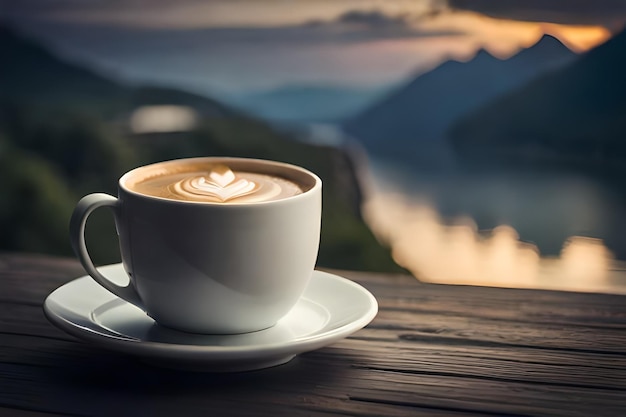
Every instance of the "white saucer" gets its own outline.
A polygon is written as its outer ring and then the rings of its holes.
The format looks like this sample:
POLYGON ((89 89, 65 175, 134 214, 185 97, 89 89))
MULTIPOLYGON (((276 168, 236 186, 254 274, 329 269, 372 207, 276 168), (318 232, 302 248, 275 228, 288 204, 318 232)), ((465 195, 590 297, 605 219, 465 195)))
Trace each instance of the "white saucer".
MULTIPOLYGON (((180 332, 159 326, 141 310, 108 292, 87 275, 66 284, 52 292, 44 302, 44 311, 51 322, 70 334, 110 349, 134 355, 162 366, 204 371, 239 371, 259 369, 286 363, 297 354, 317 349, 342 339, 367 325, 377 314, 378 306, 375 297, 361 286, 349 280, 329 273, 314 271, 309 285, 297 305, 272 328, 256 332, 236 335, 202 335, 180 332)), ((123 282, 127 279, 121 263, 100 268, 104 275, 123 282)))

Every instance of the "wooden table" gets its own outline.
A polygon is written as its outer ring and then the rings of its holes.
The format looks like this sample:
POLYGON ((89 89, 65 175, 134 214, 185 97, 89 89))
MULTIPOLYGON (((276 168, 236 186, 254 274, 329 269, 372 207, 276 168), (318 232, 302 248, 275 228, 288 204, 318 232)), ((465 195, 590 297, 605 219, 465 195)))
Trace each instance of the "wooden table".
POLYGON ((351 415, 384 416, 626 416, 626 296, 420 284, 413 277, 342 271, 338 273, 362 284, 376 296, 381 307, 378 316, 368 327, 331 346, 299 356, 286 365, 259 371, 234 374, 208 374, 166 370, 144 364, 136 358, 104 350, 77 340, 52 326, 43 315, 42 302, 52 290, 84 272, 77 262, 66 258, 0 253, 0 415, 21 416, 65 415, 76 416, 216 416, 235 415, 248 416, 351 415))

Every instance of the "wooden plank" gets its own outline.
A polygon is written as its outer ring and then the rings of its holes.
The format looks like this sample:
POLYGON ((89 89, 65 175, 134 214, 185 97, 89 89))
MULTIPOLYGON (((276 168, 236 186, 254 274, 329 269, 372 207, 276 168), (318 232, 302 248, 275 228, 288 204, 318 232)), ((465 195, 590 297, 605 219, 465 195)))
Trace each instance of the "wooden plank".
POLYGON ((301 355, 286 366, 255 372, 222 375, 179 372, 151 367, 132 357, 111 352, 78 341, 47 323, 40 305, 51 290, 84 273, 76 260, 32 255, 0 254, 0 416, 4 413, 38 417, 42 415, 250 415, 461 416, 613 416, 626 414, 626 296, 422 284, 410 276, 333 271, 363 284, 377 296, 381 312, 370 326, 327 348, 301 355))
POLYGON ((111 415, 118 412, 124 415, 136 414, 142 411, 144 415, 200 415, 208 412, 212 415, 231 415, 234 409, 240 415, 277 415, 277 409, 289 416, 298 411, 307 415, 395 415, 399 416, 420 415, 454 415, 446 410, 424 412, 415 407, 402 407, 390 410, 380 405, 371 405, 351 401, 344 391, 351 382, 349 364, 330 368, 326 367, 327 361, 304 355, 288 365, 264 371, 230 375, 192 374, 159 369, 144 365, 127 357, 103 352, 100 361, 91 360, 89 356, 75 355, 70 359, 60 355, 60 365, 51 368, 5 364, 0 365, 0 403, 4 406, 28 407, 32 410, 56 413, 64 412, 74 415, 111 415))
POLYGON ((523 323, 497 321, 474 318, 414 314, 398 311, 381 310, 372 327, 397 331, 400 339, 409 341, 491 346, 519 346, 558 349, 564 347, 569 350, 609 352, 620 354, 624 353, 624 329, 586 328, 578 326, 567 326, 563 324, 523 323))
POLYGON ((174 408, 170 401, 173 397, 185 404, 186 410, 197 413, 208 408, 208 401, 214 412, 226 411, 234 407, 261 415, 270 415, 279 406, 314 413, 333 415, 344 413, 352 415, 375 415, 369 406, 383 410, 387 404, 398 415, 429 415, 428 410, 444 413, 495 415, 584 415, 593 411, 597 415, 626 409, 622 390, 610 391, 586 387, 554 386, 541 383, 527 383, 459 375, 441 375, 394 370, 390 371, 365 368, 358 364, 369 363, 373 353, 348 350, 339 345, 302 356, 289 365, 260 372, 222 376, 180 373, 146 366, 128 357, 97 350, 91 354, 75 354, 72 350, 87 350, 85 346, 76 345, 58 354, 59 363, 53 367, 20 366, 3 364, 1 370, 0 403, 4 406, 30 404, 33 410, 64 411, 73 414, 105 415, 112 412, 134 412, 145 407, 158 415, 174 408), (124 411, 111 406, 111 397, 125 405, 124 411), (578 405, 572 414, 567 405, 573 401, 578 405), (80 399, 66 404, 70 395, 80 399))
POLYGON ((511 382, 506 384, 495 381, 471 379, 447 378, 436 375, 421 375, 417 378, 411 374, 382 371, 378 373, 370 373, 366 379, 358 379, 350 389, 350 400, 384 404, 422 407, 426 405, 435 408, 452 410, 481 412, 487 415, 510 416, 514 415, 537 416, 611 416, 622 415, 626 407, 626 402, 622 392, 595 390, 581 388, 545 386, 511 382))

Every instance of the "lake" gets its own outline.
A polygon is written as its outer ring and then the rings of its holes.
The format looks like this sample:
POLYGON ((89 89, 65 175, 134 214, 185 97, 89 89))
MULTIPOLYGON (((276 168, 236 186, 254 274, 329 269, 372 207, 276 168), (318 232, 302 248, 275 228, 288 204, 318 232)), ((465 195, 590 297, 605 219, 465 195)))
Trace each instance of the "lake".
POLYGON ((359 144, 344 136, 340 129, 331 124, 312 124, 289 129, 299 140, 329 146, 343 146, 354 155, 364 189, 365 200, 362 209, 365 220, 380 242, 391 247, 394 260, 422 281, 437 283, 618 293, 626 293, 626 188, 619 190, 591 177, 578 173, 554 169, 547 171, 515 171, 495 170, 475 172, 454 168, 438 173, 416 170, 366 152, 359 144))
POLYGON ((497 171, 477 173, 426 173, 399 167, 392 162, 380 160, 369 154, 365 180, 367 198, 363 206, 364 217, 378 238, 392 248, 394 259, 421 280, 428 282, 626 293, 626 271, 623 260, 626 256, 626 206, 624 196, 618 191, 596 180, 578 174, 554 171, 548 172, 509 172, 497 171))

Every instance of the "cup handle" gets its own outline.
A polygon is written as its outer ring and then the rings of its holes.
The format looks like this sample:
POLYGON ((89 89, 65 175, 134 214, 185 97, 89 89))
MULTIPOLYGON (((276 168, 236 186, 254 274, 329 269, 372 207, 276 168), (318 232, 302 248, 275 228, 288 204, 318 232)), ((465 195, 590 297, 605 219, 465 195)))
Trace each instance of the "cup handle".
POLYGON ((96 209, 102 207, 110 207, 117 211, 119 202, 118 199, 110 195, 102 193, 94 193, 86 196, 81 199, 76 206, 71 217, 70 224, 70 238, 72 247, 76 255, 87 272, 97 283, 112 293, 130 303, 135 305, 143 310, 145 310, 138 294, 134 288, 131 281, 128 286, 123 287, 114 283, 102 275, 97 269, 93 263, 88 253, 85 240, 85 227, 88 216, 96 209))

